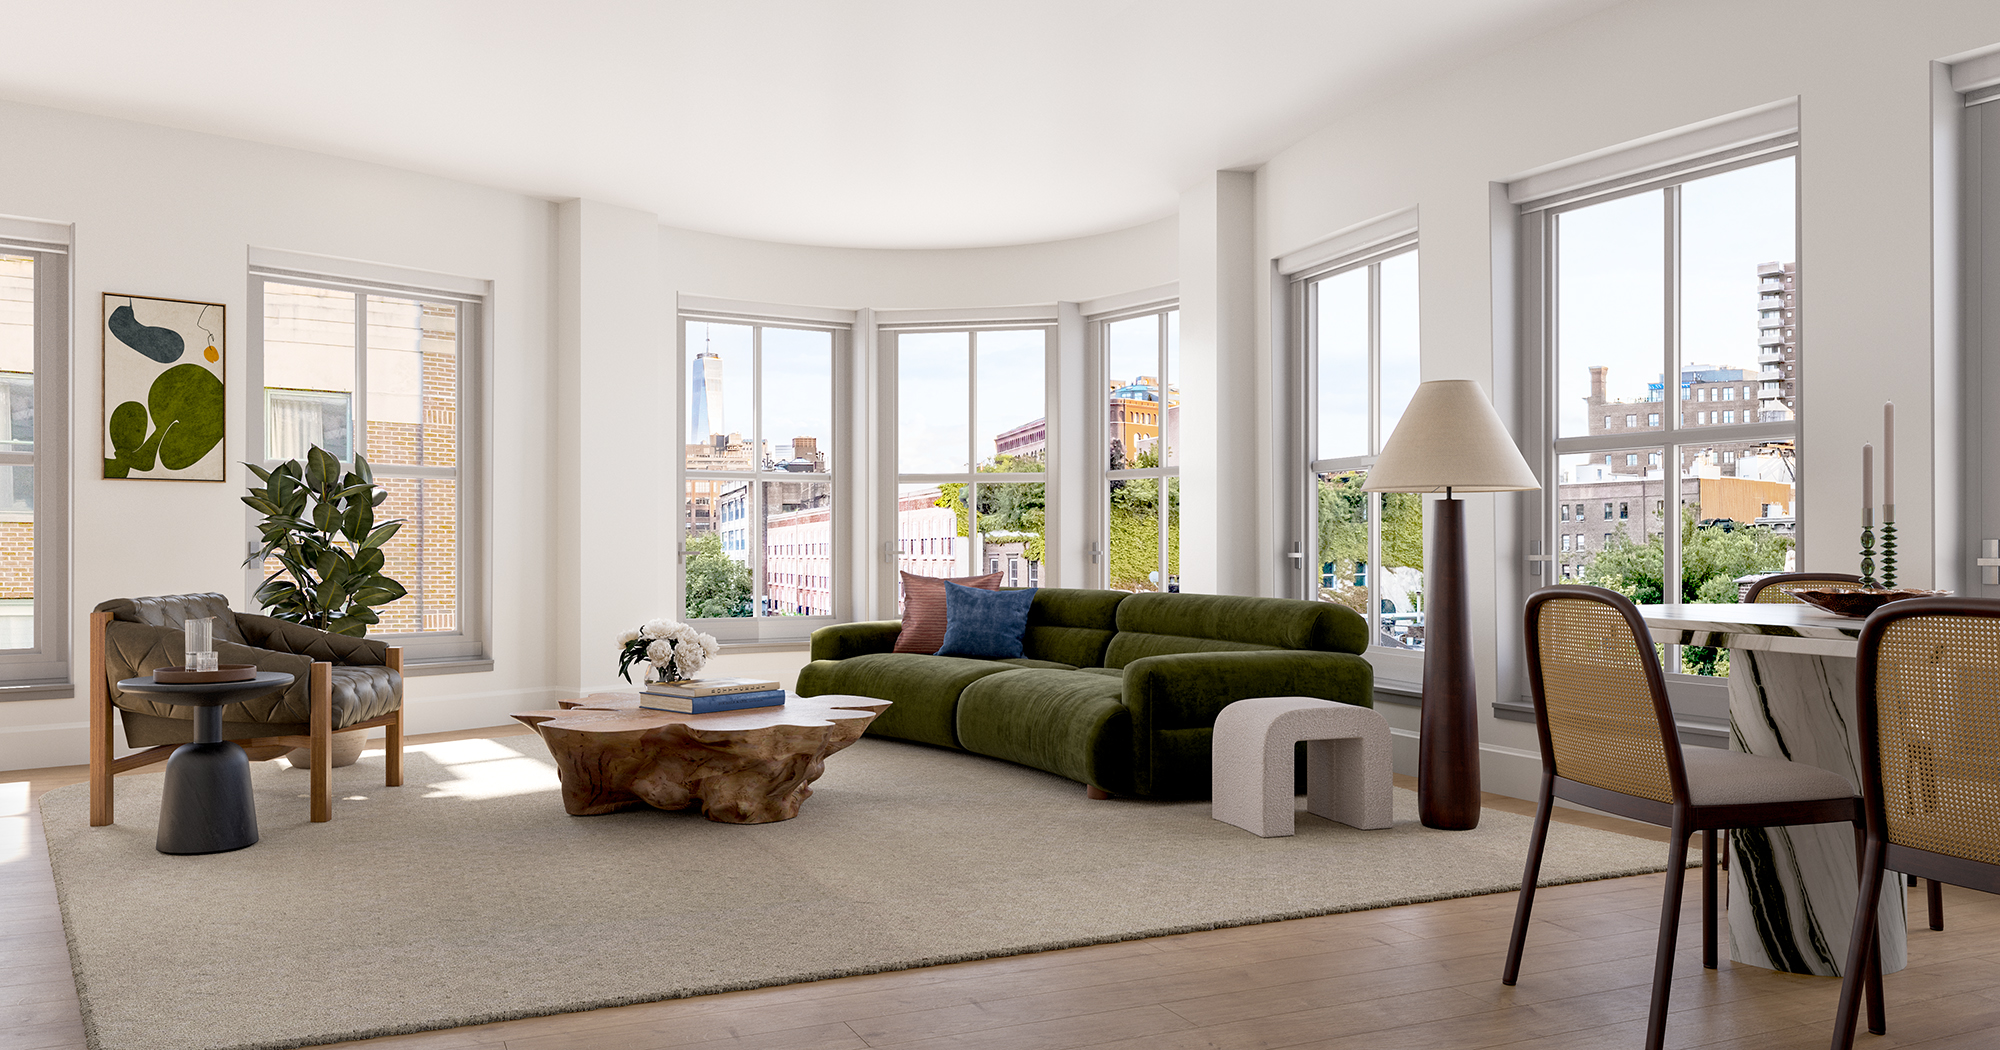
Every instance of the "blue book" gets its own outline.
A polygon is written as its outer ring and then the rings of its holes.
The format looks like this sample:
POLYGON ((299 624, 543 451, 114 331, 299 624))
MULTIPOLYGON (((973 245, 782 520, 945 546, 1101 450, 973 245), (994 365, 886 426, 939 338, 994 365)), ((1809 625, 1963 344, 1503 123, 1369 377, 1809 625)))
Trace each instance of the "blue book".
POLYGON ((642 708, 676 713, 701 714, 780 706, 786 702, 786 693, 782 688, 752 692, 727 693, 709 696, 691 697, 645 692, 640 693, 640 704, 642 708))

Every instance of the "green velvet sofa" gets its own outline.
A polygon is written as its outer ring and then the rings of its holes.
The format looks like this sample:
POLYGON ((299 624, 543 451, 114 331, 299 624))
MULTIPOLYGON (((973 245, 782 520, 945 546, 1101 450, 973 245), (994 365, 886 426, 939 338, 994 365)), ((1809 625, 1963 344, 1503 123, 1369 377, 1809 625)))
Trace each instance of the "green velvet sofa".
POLYGON ((1024 659, 988 660, 892 652, 901 621, 859 622, 825 627, 812 634, 811 661, 796 678, 798 695, 853 694, 893 701, 867 733, 952 748, 1023 764, 1084 783, 1093 793, 1162 798, 1201 798, 1210 795, 1210 739, 1217 712, 1240 698, 1295 694, 1372 707, 1372 668, 1362 656, 1368 639, 1365 620, 1345 607, 1326 603, 1240 596, 1044 588, 1035 593, 1023 645, 1024 659))

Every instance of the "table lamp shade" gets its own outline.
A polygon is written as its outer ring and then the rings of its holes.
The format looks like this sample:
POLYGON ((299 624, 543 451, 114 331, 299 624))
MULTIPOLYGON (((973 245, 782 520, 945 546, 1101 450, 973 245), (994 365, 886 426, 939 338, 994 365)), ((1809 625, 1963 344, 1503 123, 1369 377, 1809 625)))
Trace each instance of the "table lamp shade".
POLYGON ((1435 380, 1421 383, 1368 473, 1363 490, 1386 492, 1430 492, 1434 491, 1483 492, 1538 489, 1541 485, 1485 395, 1474 380, 1435 380))

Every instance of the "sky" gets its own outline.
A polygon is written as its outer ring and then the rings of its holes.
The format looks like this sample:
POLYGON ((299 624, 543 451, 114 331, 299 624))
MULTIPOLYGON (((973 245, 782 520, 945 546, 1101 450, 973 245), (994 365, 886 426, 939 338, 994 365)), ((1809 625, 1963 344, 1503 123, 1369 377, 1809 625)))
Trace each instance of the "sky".
MULTIPOLYGON (((1653 191, 1566 212, 1558 217, 1558 408, 1561 437, 1588 434, 1584 405, 1589 392, 1589 366, 1609 365, 1608 394, 1613 400, 1640 401, 1662 372, 1665 324, 1665 191, 1653 191)), ((1685 183, 1681 190, 1681 366, 1742 367, 1753 377, 1758 373, 1758 263, 1796 261, 1795 160, 1785 158, 1685 183)))

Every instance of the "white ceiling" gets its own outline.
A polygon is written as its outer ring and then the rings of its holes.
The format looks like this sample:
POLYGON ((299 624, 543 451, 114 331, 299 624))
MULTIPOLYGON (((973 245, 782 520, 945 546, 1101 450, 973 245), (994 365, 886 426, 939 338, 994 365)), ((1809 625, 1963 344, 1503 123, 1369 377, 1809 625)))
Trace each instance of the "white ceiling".
POLYGON ((1179 193, 1216 169, 1251 167, 1318 127, 1348 103, 1606 7, 1615 0, 760 0, 529 2, 525 0, 111 1, 0 0, 9 45, 0 66, 0 97, 315 150, 561 199, 580 196, 655 212, 668 225, 764 240, 865 247, 949 247, 1040 242, 1123 228, 1173 213, 1179 193))

